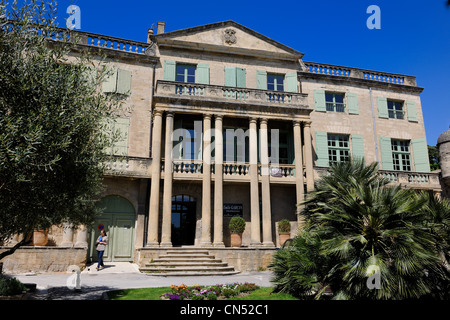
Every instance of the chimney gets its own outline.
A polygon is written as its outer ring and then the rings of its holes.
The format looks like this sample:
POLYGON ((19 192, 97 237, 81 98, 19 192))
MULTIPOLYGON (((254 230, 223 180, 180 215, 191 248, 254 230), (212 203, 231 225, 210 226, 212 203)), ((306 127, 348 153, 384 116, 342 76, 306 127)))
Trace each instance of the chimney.
POLYGON ((164 33, 165 27, 165 22, 157 22, 157 34, 160 34, 164 33))
POLYGON ((147 43, 151 43, 152 42, 150 37, 152 36, 154 32, 152 28, 149 28, 148 30, 147 39, 147 43))

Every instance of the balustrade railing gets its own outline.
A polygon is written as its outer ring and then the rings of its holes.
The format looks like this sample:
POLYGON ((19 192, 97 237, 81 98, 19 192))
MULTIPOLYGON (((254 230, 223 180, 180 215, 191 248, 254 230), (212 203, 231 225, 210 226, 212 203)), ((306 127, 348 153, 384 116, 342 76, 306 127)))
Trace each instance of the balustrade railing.
POLYGON ((416 77, 392 73, 375 71, 363 69, 332 65, 305 61, 306 71, 311 73, 327 75, 346 77, 351 78, 357 78, 381 82, 404 85, 416 85, 416 77))

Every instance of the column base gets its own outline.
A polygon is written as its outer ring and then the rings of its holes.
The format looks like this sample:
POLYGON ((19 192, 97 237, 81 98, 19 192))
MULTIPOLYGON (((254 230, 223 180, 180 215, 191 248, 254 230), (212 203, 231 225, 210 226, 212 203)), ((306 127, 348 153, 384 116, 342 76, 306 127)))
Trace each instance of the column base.
POLYGON ((262 245, 264 247, 275 247, 274 243, 269 241, 270 242, 263 242, 262 245))
POLYGON ((211 242, 203 242, 199 244, 201 245, 199 246, 204 247, 212 247, 213 246, 211 242))
MULTIPOLYGON (((74 246, 73 242, 62 242, 60 245, 60 247, 68 248, 72 248, 74 246)), ((86 244, 87 246, 87 243, 86 244)))
POLYGON ((261 247, 262 245, 262 243, 260 242, 253 242, 252 244, 251 242, 249 246, 254 248, 257 247, 261 247))
POLYGON ((148 242, 146 245, 146 247, 159 247, 159 243, 157 242, 148 242))
POLYGON ((213 247, 224 248, 225 246, 223 242, 215 242, 214 244, 213 242, 213 247))
POLYGON ((159 246, 162 247, 173 247, 172 243, 170 242, 161 242, 159 246))

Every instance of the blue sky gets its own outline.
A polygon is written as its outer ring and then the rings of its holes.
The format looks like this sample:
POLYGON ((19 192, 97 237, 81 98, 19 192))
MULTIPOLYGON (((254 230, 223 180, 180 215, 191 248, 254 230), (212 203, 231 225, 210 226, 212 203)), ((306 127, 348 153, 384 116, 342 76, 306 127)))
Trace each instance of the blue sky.
POLYGON ((166 22, 166 32, 227 20, 232 20, 306 54, 304 60, 417 76, 417 85, 425 88, 421 96, 428 145, 435 145, 440 134, 448 129, 450 124, 450 9, 445 6, 446 0, 394 0, 367 0, 275 1, 261 1, 229 0, 221 2, 217 1, 191 1, 95 0, 60 0, 59 24, 64 27, 67 16, 66 9, 71 4, 78 5, 81 10, 81 30, 145 42, 148 28, 160 21, 166 22), (381 29, 369 30, 365 24, 370 15, 365 12, 370 5, 378 5, 381 10, 381 29))

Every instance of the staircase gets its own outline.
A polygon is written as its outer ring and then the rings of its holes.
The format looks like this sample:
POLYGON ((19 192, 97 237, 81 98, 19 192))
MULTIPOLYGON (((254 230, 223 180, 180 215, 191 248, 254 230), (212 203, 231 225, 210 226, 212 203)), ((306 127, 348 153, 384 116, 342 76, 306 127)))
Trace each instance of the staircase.
POLYGON ((145 264, 145 266, 140 268, 140 271, 146 273, 156 276, 200 276, 223 275, 230 275, 240 273, 235 271, 233 267, 209 254, 208 250, 196 249, 169 249, 166 254, 162 255, 157 259, 153 259, 152 262, 145 264))

